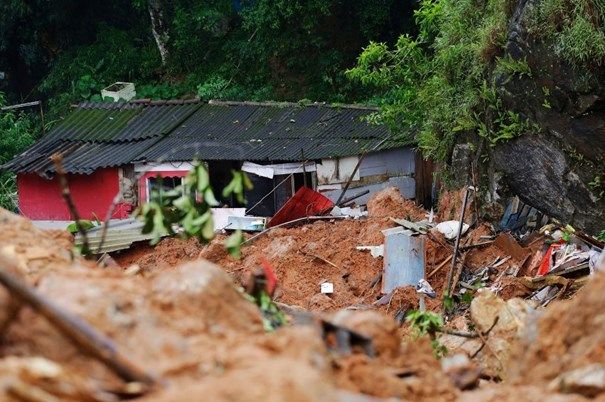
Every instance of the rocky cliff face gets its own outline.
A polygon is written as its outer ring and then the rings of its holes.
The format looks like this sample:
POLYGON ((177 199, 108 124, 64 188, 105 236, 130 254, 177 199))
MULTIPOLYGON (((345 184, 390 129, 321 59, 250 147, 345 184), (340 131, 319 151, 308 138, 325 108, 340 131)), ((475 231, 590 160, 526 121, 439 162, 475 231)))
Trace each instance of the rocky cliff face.
POLYGON ((498 146, 494 150, 492 161, 496 170, 502 174, 502 183, 525 202, 548 214, 592 233, 605 229, 605 123, 605 65, 582 68, 568 64, 554 50, 551 42, 539 40, 530 33, 527 26, 530 11, 540 0, 519 0, 510 23, 506 51, 514 60, 526 60, 532 74, 503 73, 496 77, 500 95, 505 105, 536 124, 541 129, 498 146))

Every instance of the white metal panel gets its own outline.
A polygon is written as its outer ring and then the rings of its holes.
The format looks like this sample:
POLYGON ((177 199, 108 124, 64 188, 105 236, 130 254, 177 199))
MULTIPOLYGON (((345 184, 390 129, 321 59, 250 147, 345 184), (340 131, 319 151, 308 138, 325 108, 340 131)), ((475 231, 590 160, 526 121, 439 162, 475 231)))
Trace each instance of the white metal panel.
POLYGON ((326 184, 332 184, 338 182, 337 173, 337 160, 331 159, 324 159, 321 163, 317 164, 317 176, 319 185, 326 184))
MULTIPOLYGON (((319 164, 317 164, 317 172, 318 182, 320 185, 325 184, 334 184, 347 182, 351 176, 358 162, 358 156, 353 156, 351 157, 346 157, 338 159, 325 159, 319 164)), ((355 182, 360 179, 359 169, 352 178, 355 182)))
MULTIPOLYGON (((362 196, 355 200, 356 205, 366 205, 368 200, 372 197, 373 194, 387 187, 393 186, 398 188, 404 198, 413 199, 415 196, 415 178, 403 176, 404 177, 393 177, 386 181, 381 183, 372 184, 349 188, 345 196, 345 198, 359 193, 365 190, 370 190, 369 194, 362 196)), ((322 191, 323 195, 335 202, 338 198, 342 190, 340 189, 334 189, 336 190, 322 191)))

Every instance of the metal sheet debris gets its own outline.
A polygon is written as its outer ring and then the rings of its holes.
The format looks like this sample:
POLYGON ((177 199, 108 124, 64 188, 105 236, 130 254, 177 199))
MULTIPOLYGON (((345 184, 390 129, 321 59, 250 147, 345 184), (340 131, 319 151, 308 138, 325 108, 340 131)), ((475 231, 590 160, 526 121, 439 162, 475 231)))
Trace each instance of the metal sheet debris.
POLYGON ((409 231, 401 231, 386 235, 385 244, 384 267, 384 272, 382 286, 382 293, 388 293, 397 288, 402 286, 411 285, 415 286, 420 280, 424 278, 425 244, 425 238, 422 236, 411 236, 409 231))

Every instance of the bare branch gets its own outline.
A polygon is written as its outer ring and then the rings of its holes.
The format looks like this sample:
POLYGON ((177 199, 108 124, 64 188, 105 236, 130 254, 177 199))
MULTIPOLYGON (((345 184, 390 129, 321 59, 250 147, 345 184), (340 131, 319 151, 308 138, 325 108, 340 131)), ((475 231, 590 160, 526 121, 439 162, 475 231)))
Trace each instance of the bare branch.
POLYGON ((100 253, 104 244, 109 227, 109 222, 114 212, 117 205, 122 199, 122 193, 120 189, 115 196, 107 212, 103 226, 101 234, 101 239, 96 251, 96 255, 100 253))
POLYGON ((76 228, 82 237, 83 241, 82 253, 87 255, 90 251, 88 237, 80 221, 80 217, 72 197, 71 194, 68 181, 67 176, 62 164, 62 157, 60 153, 55 153, 50 158, 54 164, 61 189, 62 196, 67 205, 70 212, 71 216, 75 221, 76 228))

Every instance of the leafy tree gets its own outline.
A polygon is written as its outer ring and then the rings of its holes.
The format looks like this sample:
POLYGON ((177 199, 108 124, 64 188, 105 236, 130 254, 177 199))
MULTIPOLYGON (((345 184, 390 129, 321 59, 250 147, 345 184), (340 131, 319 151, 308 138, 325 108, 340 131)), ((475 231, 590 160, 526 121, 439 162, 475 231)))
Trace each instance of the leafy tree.
POLYGON ((536 127, 513 112, 504 108, 495 87, 494 66, 504 69, 514 69, 513 73, 532 75, 525 62, 503 58, 506 39, 506 25, 512 11, 509 0, 422 0, 420 7, 414 14, 418 32, 416 36, 402 35, 392 49, 384 43, 371 43, 360 55, 356 66, 347 72, 350 78, 363 84, 374 93, 383 110, 373 118, 389 123, 403 138, 418 144, 426 156, 446 161, 457 138, 461 134, 476 133, 490 145, 536 130, 536 127))
MULTIPOLYGON (((34 138, 32 134, 34 127, 34 119, 22 113, 14 112, 10 111, 0 111, 0 165, 10 161, 15 154, 23 151, 34 142, 34 138)), ((2 172, 0 175, 0 207, 13 211, 17 211, 17 193, 15 175, 9 172, 2 172)), ((0 91, 0 107, 6 106, 6 100, 4 94, 0 91)))

